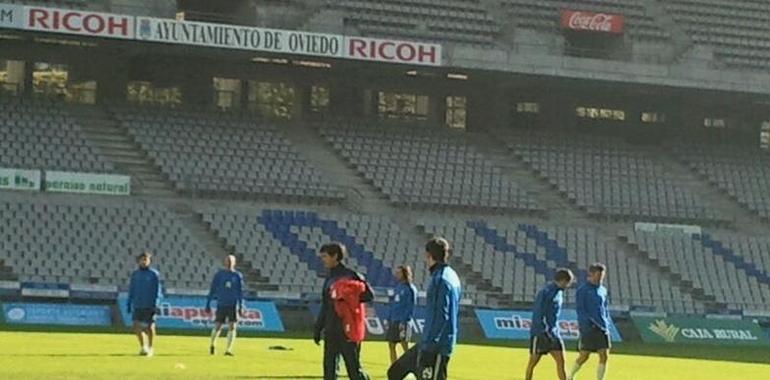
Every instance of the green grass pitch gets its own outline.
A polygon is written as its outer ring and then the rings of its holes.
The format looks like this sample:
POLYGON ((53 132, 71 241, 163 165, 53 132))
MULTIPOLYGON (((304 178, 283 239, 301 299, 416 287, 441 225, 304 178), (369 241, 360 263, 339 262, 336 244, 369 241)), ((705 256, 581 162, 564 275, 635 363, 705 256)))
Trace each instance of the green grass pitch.
MULTIPOLYGON (((5 380, 126 379, 156 380, 161 379, 320 379, 322 349, 307 339, 241 338, 236 343, 236 357, 212 356, 208 355, 208 339, 204 334, 200 336, 160 336, 156 344, 156 356, 151 358, 139 357, 137 344, 134 337, 128 334, 17 332, 0 332, 0 378, 5 380), (268 348, 276 345, 291 347, 293 351, 275 351, 268 348)), ((689 348, 656 346, 634 346, 622 345, 611 358, 608 380, 719 380, 730 379, 751 380, 770 379, 770 352, 766 349, 751 349, 708 347, 689 348), (653 356, 656 351, 660 354, 701 357, 693 359, 653 356)), ((526 348, 460 345, 450 363, 450 378, 454 380, 521 380, 527 357, 526 348)), ((387 346, 382 342, 366 342, 363 349, 363 363, 373 379, 384 379, 388 361, 387 346)), ((542 362, 535 379, 555 379, 553 366, 550 359, 542 362)), ((595 380, 596 357, 582 370, 579 380, 595 380)), ((574 352, 568 352, 568 362, 572 361, 575 356, 574 352)), ((219 344, 220 354, 226 342, 221 338, 219 344)))

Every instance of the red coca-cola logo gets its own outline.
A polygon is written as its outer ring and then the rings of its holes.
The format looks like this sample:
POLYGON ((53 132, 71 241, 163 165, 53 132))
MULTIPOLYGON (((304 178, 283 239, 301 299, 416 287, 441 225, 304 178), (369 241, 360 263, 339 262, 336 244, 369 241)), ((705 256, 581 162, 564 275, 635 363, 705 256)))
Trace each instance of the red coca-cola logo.
POLYGON ((578 30, 612 33, 622 33, 623 25, 624 21, 623 16, 604 13, 598 13, 579 11, 564 11, 562 15, 562 26, 569 29, 578 30))
POLYGON ((611 30, 613 16, 601 13, 593 15, 578 12, 572 15, 569 21, 569 26, 574 29, 580 29, 607 32, 611 30))

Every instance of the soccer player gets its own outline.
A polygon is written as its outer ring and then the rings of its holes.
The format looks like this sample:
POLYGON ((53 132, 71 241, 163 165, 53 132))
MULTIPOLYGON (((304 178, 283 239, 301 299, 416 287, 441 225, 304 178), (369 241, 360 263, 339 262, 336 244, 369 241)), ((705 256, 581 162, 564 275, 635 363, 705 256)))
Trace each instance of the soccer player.
POLYGON ((425 257, 429 267, 431 275, 427 292, 426 317, 422 336, 419 344, 408 351, 392 364, 388 371, 388 380, 402 380, 409 374, 415 374, 419 380, 446 380, 448 376, 447 365, 456 344, 459 324, 459 310, 461 295, 461 283, 457 274, 447 263, 451 252, 449 243, 445 239, 437 237, 428 241, 425 248, 425 257))
POLYGON ((543 355, 550 354, 556 362, 558 380, 566 380, 564 345, 558 325, 558 319, 561 312, 563 301, 563 292, 570 287, 574 279, 573 273, 568 269, 558 269, 555 273, 553 282, 547 285, 539 291, 534 302, 532 320, 530 331, 530 358, 526 371, 525 380, 532 380, 535 367, 543 355))
POLYGON ((579 345, 579 355, 570 374, 569 379, 574 380, 577 373, 585 362, 589 359, 590 353, 599 353, 599 364, 597 372, 597 380, 604 380, 606 375, 608 358, 611 345, 610 332, 609 327, 611 322, 608 307, 608 291, 603 285, 603 281, 606 274, 606 266, 599 263, 589 266, 588 281, 579 288, 576 295, 577 312, 580 336, 579 345))
POLYGON ((389 324, 387 335, 390 350, 391 364, 395 362, 397 358, 396 345, 400 343, 405 353, 408 349, 412 331, 410 325, 417 300, 417 289, 413 283, 413 275, 411 267, 407 265, 402 265, 397 268, 395 275, 401 283, 396 287, 393 302, 390 307, 389 324))
POLYGON ((244 302, 243 292, 245 287, 243 277, 241 273, 235 269, 236 263, 236 259, 234 255, 227 255, 224 260, 224 268, 217 272, 212 282, 205 309, 207 313, 211 312, 210 304, 213 299, 217 299, 217 304, 215 320, 215 325, 211 333, 210 354, 214 355, 216 350, 215 347, 216 339, 220 336, 224 323, 228 324, 226 356, 234 356, 232 351, 237 332, 238 315, 244 316, 244 302))
POLYGON ((155 318, 158 308, 158 303, 162 296, 162 290, 160 276, 159 272, 151 266, 152 253, 145 251, 137 257, 139 268, 132 273, 130 281, 127 305, 127 309, 128 313, 132 314, 133 325, 133 329, 139 341, 141 349, 140 355, 149 357, 153 356, 153 344, 156 333, 156 327, 155 318))
POLYGON ((320 249, 320 258, 323 264, 329 271, 328 276, 323 285, 321 309, 315 325, 314 342, 319 345, 323 335, 324 345, 324 355, 323 360, 324 380, 334 380, 338 378, 337 371, 340 355, 344 360, 348 376, 352 380, 368 380, 369 376, 363 370, 360 361, 360 343, 350 340, 343 326, 343 320, 337 313, 335 309, 335 295, 332 294, 335 283, 347 281, 361 281, 365 286, 365 291, 359 295, 359 303, 371 302, 374 298, 374 294, 370 286, 360 274, 346 267, 343 262, 347 255, 347 248, 342 244, 337 242, 323 245, 320 249))

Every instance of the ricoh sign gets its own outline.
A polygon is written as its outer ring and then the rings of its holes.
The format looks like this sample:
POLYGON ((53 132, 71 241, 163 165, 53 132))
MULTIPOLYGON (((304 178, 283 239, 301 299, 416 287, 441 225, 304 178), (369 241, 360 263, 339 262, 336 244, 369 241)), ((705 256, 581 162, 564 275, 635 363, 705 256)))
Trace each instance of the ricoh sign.
POLYGON ((313 56, 418 65, 440 66, 442 57, 441 45, 417 42, 347 36, 275 29, 259 28, 209 23, 181 21, 165 19, 138 17, 136 39, 145 41, 178 44, 204 46, 208 47, 313 56))
POLYGON ((561 15, 561 28, 569 30, 616 34, 622 34, 624 31, 624 16, 620 15, 604 13, 599 13, 584 11, 566 10, 562 10, 561 15))
POLYGON ((36 7, 27 7, 23 28, 28 30, 57 33, 124 39, 134 39, 134 18, 130 16, 84 11, 36 7))
POLYGON ((0 4, 0 28, 11 29, 20 29, 37 32, 65 34, 131 40, 179 45, 186 45, 257 52, 284 54, 427 66, 442 66, 442 45, 413 41, 406 41, 276 29, 143 17, 68 9, 0 4))

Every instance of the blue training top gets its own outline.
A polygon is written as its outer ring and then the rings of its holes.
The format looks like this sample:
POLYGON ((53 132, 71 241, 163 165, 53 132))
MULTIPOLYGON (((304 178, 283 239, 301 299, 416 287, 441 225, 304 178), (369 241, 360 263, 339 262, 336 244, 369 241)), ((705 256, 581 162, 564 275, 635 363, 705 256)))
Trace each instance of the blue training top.
POLYGON ((450 356, 456 343, 459 329, 459 310, 461 295, 461 283, 457 273, 448 265, 443 263, 434 265, 431 269, 431 277, 427 292, 426 317, 420 345, 420 351, 435 352, 445 356, 450 356))
POLYGON ((610 318, 608 304, 608 290, 602 285, 596 285, 589 283, 585 283, 577 290, 576 299, 579 329, 581 333, 588 332, 593 328, 597 328, 607 333, 610 324, 610 318))
POLYGON ((533 307, 532 324, 530 330, 530 336, 536 336, 544 333, 556 338, 560 337, 560 330, 558 326, 558 319, 561 313, 563 301, 563 289, 554 283, 550 283, 540 290, 537 294, 533 307))
POLYGON ((415 306, 417 302, 417 289, 413 284, 401 283, 396 287, 393 301, 390 306, 389 320, 392 322, 408 322, 413 318, 415 306))
POLYGON ((226 307, 236 306, 243 307, 243 292, 245 288, 244 284, 243 275, 238 271, 232 271, 225 269, 218 271, 213 280, 211 286, 207 299, 207 307, 209 307, 212 300, 217 299, 217 307, 227 306, 226 307))
POLYGON ((154 268, 139 268, 133 272, 130 281, 127 305, 129 309, 141 309, 156 308, 162 296, 162 290, 160 277, 160 273, 154 268))

